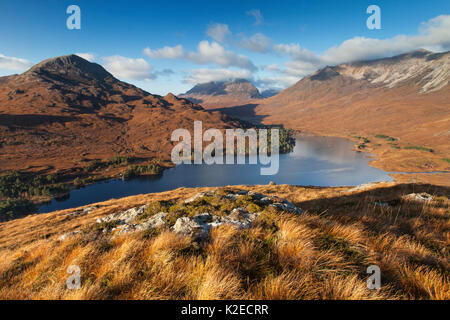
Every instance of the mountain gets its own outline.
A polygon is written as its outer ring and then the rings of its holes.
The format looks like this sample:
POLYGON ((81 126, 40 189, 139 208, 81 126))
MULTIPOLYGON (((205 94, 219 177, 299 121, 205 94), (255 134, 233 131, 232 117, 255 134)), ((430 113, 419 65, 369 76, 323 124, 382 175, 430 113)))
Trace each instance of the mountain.
POLYGON ((378 166, 393 171, 418 171, 449 170, 448 162, 441 160, 450 158, 450 89, 449 85, 450 71, 450 52, 434 53, 424 50, 420 50, 410 53, 388 58, 344 64, 326 67, 302 79, 289 88, 270 98, 262 100, 257 106, 249 106, 245 111, 243 107, 227 110, 229 114, 270 124, 282 124, 287 127, 324 135, 335 135, 347 137, 362 136, 371 136, 374 142, 371 147, 372 151, 383 156, 377 160, 378 166), (393 137, 399 141, 388 145, 381 139, 375 138, 376 135, 393 137), (419 151, 420 148, 433 149, 434 152, 419 151))
POLYGON ((276 95, 279 93, 280 93, 281 90, 275 89, 268 89, 266 90, 265 90, 261 92, 261 96, 264 98, 268 98, 276 95))
POLYGON ((184 94, 178 96, 188 99, 192 102, 202 104, 205 108, 212 109, 223 107, 227 107, 246 104, 258 99, 262 99, 263 97, 258 90, 250 81, 243 79, 235 79, 237 80, 223 81, 217 81, 200 84, 198 84, 184 94))
POLYGON ((198 105, 170 94, 164 97, 153 95, 125 82, 119 81, 98 64, 91 63, 75 55, 69 55, 45 60, 20 75, 14 75, 0 78, 0 170, 9 170, 54 171, 64 169, 72 170, 76 167, 85 166, 84 162, 95 159, 103 160, 120 155, 132 156, 144 159, 169 159, 172 144, 169 139, 172 131, 178 128, 192 129, 194 120, 202 120, 204 127, 227 128, 241 125, 220 112, 208 112, 198 105))

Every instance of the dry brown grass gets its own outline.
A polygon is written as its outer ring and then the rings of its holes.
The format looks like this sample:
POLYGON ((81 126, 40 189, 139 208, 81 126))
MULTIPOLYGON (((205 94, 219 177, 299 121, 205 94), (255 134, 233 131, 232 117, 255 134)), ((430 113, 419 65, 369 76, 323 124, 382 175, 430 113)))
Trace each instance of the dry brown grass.
POLYGON ((167 199, 182 199, 213 188, 181 189, 163 193, 137 196, 100 203, 95 211, 84 217, 64 216, 70 210, 31 216, 0 224, 0 298, 5 299, 450 299, 449 276, 449 254, 450 234, 448 188, 423 185, 397 185, 390 183, 378 185, 367 190, 348 192, 349 188, 307 188, 283 185, 279 186, 234 187, 287 198, 307 212, 299 216, 274 212, 264 212, 248 231, 225 225, 213 230, 208 241, 198 243, 187 237, 164 231, 156 235, 140 233, 111 238, 107 236, 90 239, 82 235, 63 241, 56 240, 63 233, 92 225, 98 217, 152 201, 167 199), (403 194, 422 191, 441 196, 440 200, 425 205, 400 200, 403 194), (382 274, 382 290, 368 290, 366 268, 372 264, 380 266, 382 274), (79 265, 82 283, 80 291, 66 289, 67 269, 69 265, 79 265), (374 205, 378 201, 388 202, 388 207, 374 205))

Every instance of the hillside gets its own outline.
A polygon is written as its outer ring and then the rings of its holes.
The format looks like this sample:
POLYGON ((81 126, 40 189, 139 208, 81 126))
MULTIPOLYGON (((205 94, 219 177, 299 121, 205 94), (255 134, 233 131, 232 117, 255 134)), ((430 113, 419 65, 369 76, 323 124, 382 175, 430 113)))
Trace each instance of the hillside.
POLYGON ((449 300, 449 233, 448 216, 450 189, 427 185, 381 183, 348 188, 324 188, 281 185, 180 189, 166 192, 135 196, 52 213, 29 216, 0 224, 0 299, 442 299, 449 300), (367 290, 367 267, 374 264, 381 268, 381 290, 367 290), (80 289, 70 290, 66 287, 69 266, 80 267, 80 289))
POLYGON ((219 112, 207 112, 200 106, 170 94, 164 97, 150 94, 134 86, 116 79, 99 65, 87 61, 75 55, 47 59, 22 74, 0 78, 0 171, 15 170, 45 174, 60 172, 64 174, 78 174, 93 161, 103 161, 121 156, 141 162, 169 160, 171 148, 170 136, 173 130, 180 128, 192 129, 194 120, 202 120, 204 127, 229 128, 242 125, 219 112))
MULTIPOLYGON (((208 109, 213 109, 248 104, 264 98, 257 88, 249 81, 244 79, 234 79, 236 80, 224 81, 217 81, 200 84, 195 85, 192 89, 181 95, 179 97, 185 98, 195 103, 198 103, 208 109)), ((266 95, 270 95, 271 93, 267 91, 266 95)))
MULTIPOLYGON (((408 172, 450 171, 450 145, 450 88, 449 84, 450 72, 450 52, 436 54, 423 50, 390 58, 345 64, 324 68, 311 75, 304 78, 291 87, 270 98, 262 100, 257 104, 223 111, 241 118, 269 124, 281 124, 286 127, 323 135, 337 135, 355 140, 360 150, 376 153, 378 157, 374 165, 388 171, 408 172)), ((445 180, 450 181, 448 174, 445 180)), ((421 180, 425 177, 417 175, 421 180)))

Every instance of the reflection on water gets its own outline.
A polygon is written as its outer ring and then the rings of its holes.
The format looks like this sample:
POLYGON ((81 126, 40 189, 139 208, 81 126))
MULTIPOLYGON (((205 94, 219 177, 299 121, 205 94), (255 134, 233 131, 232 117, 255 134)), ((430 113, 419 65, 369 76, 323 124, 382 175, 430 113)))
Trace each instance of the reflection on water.
POLYGON ((47 212, 80 206, 126 196, 165 191, 181 187, 222 186, 244 184, 248 185, 267 184, 271 181, 281 184, 325 186, 346 186, 378 181, 389 181, 393 179, 385 172, 368 166, 367 155, 352 150, 353 142, 341 138, 306 136, 302 135, 296 138, 296 145, 292 153, 280 155, 280 164, 278 174, 273 176, 260 176, 260 165, 181 165, 165 171, 161 176, 134 179, 129 181, 113 180, 98 183, 70 192, 69 198, 59 200, 52 200, 49 204, 41 206, 38 212, 47 212))

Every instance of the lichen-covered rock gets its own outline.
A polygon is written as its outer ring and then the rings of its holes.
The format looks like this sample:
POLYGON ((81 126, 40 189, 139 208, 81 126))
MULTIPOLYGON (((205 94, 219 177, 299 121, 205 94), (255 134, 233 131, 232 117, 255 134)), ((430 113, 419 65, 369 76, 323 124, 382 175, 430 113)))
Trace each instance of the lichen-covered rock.
POLYGON ((97 209, 97 206, 92 206, 88 207, 81 209, 65 214, 63 215, 68 216, 81 216, 86 215, 90 213, 94 210, 97 209))
POLYGON ((120 212, 112 214, 102 218, 97 218, 97 223, 116 221, 118 220, 123 222, 124 223, 128 223, 135 219, 135 218, 143 213, 147 210, 148 206, 149 205, 143 205, 143 206, 132 208, 125 211, 120 212))
POLYGON ((410 193, 412 194, 404 195, 402 198, 405 200, 420 202, 429 202, 433 200, 433 196, 427 193, 410 193))
POLYGON ((191 237, 198 238, 204 238, 208 235, 209 231, 209 230, 204 223, 203 226, 193 219, 188 217, 182 217, 177 219, 177 220, 172 228, 173 231, 179 234, 193 236, 191 237))
POLYGON ((133 232, 145 231, 149 229, 153 229, 160 228, 164 227, 166 225, 166 221, 164 219, 168 214, 164 212, 159 212, 143 222, 137 223, 128 222, 120 225, 112 230, 116 235, 120 235, 133 232))
POLYGON ((97 223, 105 225, 99 228, 105 233, 111 233, 115 236, 134 232, 145 231, 151 229, 160 229, 164 228, 180 234, 191 236, 194 238, 203 239, 209 236, 211 229, 226 224, 232 225, 239 229, 249 228, 262 212, 250 213, 247 206, 254 204, 252 209, 260 207, 263 212, 264 207, 271 206, 287 212, 301 214, 302 210, 286 200, 275 196, 268 196, 251 191, 240 191, 223 194, 212 191, 199 193, 183 202, 181 207, 176 207, 173 212, 170 204, 166 208, 168 212, 159 212, 153 215, 149 210, 150 204, 137 207, 111 214, 105 217, 97 219, 97 223), (208 208, 214 210, 214 206, 209 205, 210 201, 217 204, 224 200, 229 207, 230 201, 236 203, 236 207, 229 211, 223 210, 214 214, 214 211, 208 212, 200 212, 196 214, 196 210, 208 208), (173 217, 174 213, 177 218, 173 225, 168 223, 173 217), (171 219, 168 218, 169 212, 171 213, 171 219), (204 197, 205 202, 196 200, 203 200, 204 197), (180 209, 180 213, 176 212, 180 209), (187 216, 179 216, 183 214, 187 216))
POLYGON ((252 222, 256 219, 259 214, 252 214, 241 208, 234 208, 230 215, 224 217, 222 216, 212 215, 208 213, 202 213, 191 218, 189 217, 182 217, 178 219, 172 228, 172 231, 181 234, 191 236, 194 238, 198 238, 203 239, 208 237, 211 229, 224 224, 229 224, 239 228, 237 229, 249 228, 252 222))

